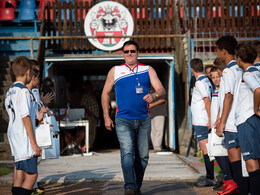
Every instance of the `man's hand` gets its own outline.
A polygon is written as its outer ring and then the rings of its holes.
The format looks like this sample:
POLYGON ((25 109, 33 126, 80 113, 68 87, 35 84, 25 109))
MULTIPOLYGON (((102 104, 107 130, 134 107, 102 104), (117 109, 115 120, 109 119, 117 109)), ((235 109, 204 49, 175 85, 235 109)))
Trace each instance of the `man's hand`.
POLYGON ((145 101, 150 104, 151 103, 152 103, 155 98, 155 95, 153 94, 148 94, 144 96, 143 99, 145 101))
POLYGON ((41 148, 36 144, 32 146, 32 147, 34 151, 34 156, 41 156, 42 152, 41 148))
POLYGON ((216 128, 216 133, 219 137, 223 137, 223 134, 222 133, 225 126, 225 124, 219 123, 219 124, 216 128))
POLYGON ((105 119, 104 117, 105 125, 106 129, 110 131, 112 131, 112 128, 114 128, 114 124, 110 117, 106 117, 105 119))
POLYGON ((41 100, 45 106, 48 106, 54 98, 54 97, 53 93, 49 92, 51 93, 47 93, 44 97, 42 93, 41 97, 41 100))

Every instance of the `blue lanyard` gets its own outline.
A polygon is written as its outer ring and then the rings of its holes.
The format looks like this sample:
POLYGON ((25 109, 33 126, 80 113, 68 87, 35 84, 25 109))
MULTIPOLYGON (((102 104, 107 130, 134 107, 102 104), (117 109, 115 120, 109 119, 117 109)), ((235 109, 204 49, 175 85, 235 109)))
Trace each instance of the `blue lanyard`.
POLYGON ((138 73, 137 75, 138 71, 138 64, 137 62, 136 71, 135 73, 127 64, 125 64, 127 68, 128 67, 132 73, 136 76, 136 80, 139 87, 140 85, 140 83, 138 79, 138 73))

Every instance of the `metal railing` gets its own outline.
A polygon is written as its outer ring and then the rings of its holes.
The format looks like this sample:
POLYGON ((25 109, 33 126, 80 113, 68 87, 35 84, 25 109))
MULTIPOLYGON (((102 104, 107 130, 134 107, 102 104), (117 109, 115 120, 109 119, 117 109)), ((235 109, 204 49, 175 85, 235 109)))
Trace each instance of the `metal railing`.
MULTIPOLYGON (((34 52, 33 47, 33 40, 53 40, 72 39, 88 39, 107 38, 126 38, 135 39, 147 38, 147 35, 132 35, 130 36, 47 36, 29 37, 24 36, 22 37, 12 37, 8 36, 4 37, 0 37, 0 40, 30 40, 30 53, 32 59, 33 57, 34 52)), ((188 41, 188 58, 190 61, 190 51, 191 45, 190 37, 187 35, 149 35, 149 38, 186 38, 188 41)))

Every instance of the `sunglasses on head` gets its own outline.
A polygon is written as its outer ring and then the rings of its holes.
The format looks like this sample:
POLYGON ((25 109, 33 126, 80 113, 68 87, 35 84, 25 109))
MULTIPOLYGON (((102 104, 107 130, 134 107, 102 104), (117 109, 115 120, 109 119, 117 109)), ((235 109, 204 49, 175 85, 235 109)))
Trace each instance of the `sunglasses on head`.
POLYGON ((123 52, 124 54, 128 54, 129 52, 132 53, 136 53, 136 50, 124 50, 123 52))

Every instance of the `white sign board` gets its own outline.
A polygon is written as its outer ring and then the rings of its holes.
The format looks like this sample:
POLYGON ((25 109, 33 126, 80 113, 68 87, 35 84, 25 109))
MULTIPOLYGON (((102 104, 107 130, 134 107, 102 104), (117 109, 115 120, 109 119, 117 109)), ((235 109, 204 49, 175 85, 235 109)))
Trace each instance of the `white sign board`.
MULTIPOLYGON (((121 4, 111 1, 105 1, 97 4, 90 9, 85 18, 84 28, 86 36, 127 36, 125 35, 131 36, 133 33, 134 25, 132 16, 128 9, 121 4)), ((90 43, 94 45, 96 48, 107 51, 111 51, 119 49, 123 46, 124 42, 129 40, 129 38, 89 38, 90 43)))

